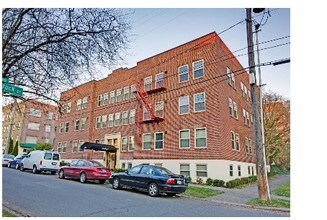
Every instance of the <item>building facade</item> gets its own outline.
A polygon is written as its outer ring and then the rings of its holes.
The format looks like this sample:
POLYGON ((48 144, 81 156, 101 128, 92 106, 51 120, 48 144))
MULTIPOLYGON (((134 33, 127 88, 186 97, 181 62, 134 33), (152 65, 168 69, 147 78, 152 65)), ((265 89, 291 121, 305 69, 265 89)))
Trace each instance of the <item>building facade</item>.
MULTIPOLYGON (((55 136, 55 131, 56 121, 58 118, 58 107, 56 106, 34 101, 28 101, 26 102, 18 102, 14 113, 14 117, 11 134, 11 138, 13 139, 14 146, 17 140, 19 145, 18 153, 21 154, 25 152, 29 149, 34 147, 38 143, 48 143, 54 146, 55 136)), ((14 104, 10 104, 2 107, 2 143, 3 153, 7 142, 7 140, 10 127, 11 119, 13 115, 14 104)))
POLYGON ((122 68, 115 70, 104 79, 97 81, 92 81, 61 93, 61 103, 64 107, 64 114, 59 118, 55 146, 61 154, 62 158, 68 161, 86 156, 100 161, 105 165, 111 168, 127 168, 142 163, 147 163, 166 167, 176 173, 181 173, 194 179, 203 178, 221 179, 225 181, 245 176, 256 175, 255 168, 255 159, 252 141, 252 127, 251 98, 248 74, 215 32, 209 34, 139 62, 132 68, 122 68), (83 152, 78 149, 85 142, 95 142, 112 145, 118 149, 116 154, 104 152, 83 152))

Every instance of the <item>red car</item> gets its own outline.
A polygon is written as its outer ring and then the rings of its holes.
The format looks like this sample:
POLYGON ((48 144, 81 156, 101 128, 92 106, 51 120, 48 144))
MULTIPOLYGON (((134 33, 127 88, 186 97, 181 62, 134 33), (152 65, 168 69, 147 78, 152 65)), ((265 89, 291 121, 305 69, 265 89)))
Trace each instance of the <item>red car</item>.
POLYGON ((106 180, 110 177, 111 173, 110 169, 105 167, 100 163, 96 161, 93 161, 81 159, 80 160, 76 160, 72 161, 69 165, 60 167, 58 171, 59 178, 62 179, 66 178, 79 179, 81 183, 85 183, 88 180, 98 180, 99 184, 104 184, 106 180))

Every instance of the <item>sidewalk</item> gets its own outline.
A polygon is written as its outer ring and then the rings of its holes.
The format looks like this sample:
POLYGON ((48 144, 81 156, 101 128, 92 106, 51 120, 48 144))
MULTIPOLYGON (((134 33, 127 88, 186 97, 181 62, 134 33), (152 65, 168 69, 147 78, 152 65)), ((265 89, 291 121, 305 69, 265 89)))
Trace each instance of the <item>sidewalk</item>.
MULTIPOLYGON (((224 193, 214 196, 206 198, 204 199, 209 201, 235 205, 248 206, 250 206, 245 204, 250 201, 250 200, 258 197, 258 191, 257 184, 255 183, 241 189, 231 189, 220 187, 207 186, 203 185, 189 184, 191 186, 208 188, 216 190, 223 191, 224 193)), ((285 183, 290 182, 290 176, 288 175, 279 175, 281 176, 276 176, 269 179, 269 185, 270 191, 274 190, 276 188, 285 183)), ((286 197, 282 197, 271 194, 271 198, 278 198, 286 200, 290 200, 290 198, 286 197)), ((279 209, 282 211, 290 211, 287 209, 279 209)))

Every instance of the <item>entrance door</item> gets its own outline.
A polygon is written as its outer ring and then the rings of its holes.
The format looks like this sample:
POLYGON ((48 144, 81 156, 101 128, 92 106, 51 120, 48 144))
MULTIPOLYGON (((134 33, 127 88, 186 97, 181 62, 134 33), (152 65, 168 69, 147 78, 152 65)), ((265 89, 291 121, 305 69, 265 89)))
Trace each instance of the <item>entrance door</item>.
MULTIPOLYGON (((105 161, 106 167, 110 168, 111 169, 117 168, 116 167, 117 157, 116 153, 106 152, 106 156, 105 161)), ((113 139, 108 139, 108 145, 110 145, 114 146, 117 150, 118 152, 119 148, 119 139, 117 138, 111 138, 113 139)))

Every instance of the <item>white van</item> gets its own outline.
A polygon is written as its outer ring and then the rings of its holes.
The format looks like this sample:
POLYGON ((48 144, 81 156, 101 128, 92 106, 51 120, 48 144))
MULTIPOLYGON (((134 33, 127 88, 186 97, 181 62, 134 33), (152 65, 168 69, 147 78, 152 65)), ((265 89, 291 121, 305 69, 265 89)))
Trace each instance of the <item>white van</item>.
POLYGON ((21 161, 20 168, 21 171, 28 170, 32 170, 33 173, 39 173, 42 171, 50 171, 52 175, 56 174, 57 170, 59 169, 60 163, 60 154, 56 152, 46 151, 37 150, 31 152, 21 161))

